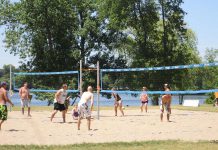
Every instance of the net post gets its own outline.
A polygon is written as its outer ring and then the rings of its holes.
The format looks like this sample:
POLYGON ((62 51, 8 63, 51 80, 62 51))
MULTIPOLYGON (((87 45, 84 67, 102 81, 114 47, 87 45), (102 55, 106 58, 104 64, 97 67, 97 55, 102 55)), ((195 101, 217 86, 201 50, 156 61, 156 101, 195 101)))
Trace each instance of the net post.
POLYGON ((80 88, 80 96, 82 96, 82 83, 83 85, 82 78, 82 60, 80 60, 80 84, 79 82, 80 88))
POLYGON ((97 63, 97 118, 99 121, 100 117, 100 77, 99 70, 100 72, 99 60, 97 63))
POLYGON ((102 70, 98 69, 100 70, 100 79, 101 85, 99 86, 101 86, 100 88, 102 91, 103 87, 103 80, 102 76, 103 78, 102 70))
MULTIPOLYGON (((9 83, 10 81, 9 86, 9 94, 11 100, 12 94, 12 65, 10 63, 10 79, 9 83)), ((11 111, 11 104, 10 106, 10 113, 11 111)))

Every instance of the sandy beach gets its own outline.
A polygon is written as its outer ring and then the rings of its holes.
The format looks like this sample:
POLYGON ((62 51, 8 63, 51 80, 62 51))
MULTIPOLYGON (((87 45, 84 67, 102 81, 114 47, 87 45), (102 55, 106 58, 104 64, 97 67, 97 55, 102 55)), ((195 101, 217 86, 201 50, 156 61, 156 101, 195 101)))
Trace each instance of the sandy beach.
POLYGON ((218 113, 194 111, 173 110, 171 117, 172 122, 166 122, 166 116, 164 116, 164 122, 160 122, 159 117, 159 110, 153 109, 146 113, 142 113, 138 110, 125 110, 125 117, 114 117, 114 113, 113 110, 102 110, 100 113, 100 120, 96 119, 96 112, 93 112, 94 118, 91 125, 92 131, 88 131, 86 125, 86 119, 82 120, 81 129, 79 132, 77 129, 77 121, 73 120, 70 111, 67 115, 67 123, 62 123, 61 113, 58 113, 54 119, 54 122, 50 123, 50 111, 36 111, 32 112, 32 119, 21 115, 20 111, 15 111, 9 112, 8 120, 3 125, 0 134, 0 139, 5 139, 0 141, 0 145, 7 144, 13 145, 18 144, 27 145, 31 144, 42 145, 60 145, 80 143, 97 143, 123 141, 127 142, 132 141, 161 140, 169 140, 167 139, 176 140, 194 141, 203 140, 218 140, 218 113))

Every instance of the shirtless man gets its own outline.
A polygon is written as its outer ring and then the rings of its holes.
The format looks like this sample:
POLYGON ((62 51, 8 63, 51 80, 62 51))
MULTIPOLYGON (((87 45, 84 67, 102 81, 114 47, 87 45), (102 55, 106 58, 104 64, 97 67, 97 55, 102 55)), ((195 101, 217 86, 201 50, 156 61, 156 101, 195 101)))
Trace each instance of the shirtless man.
POLYGON ((12 105, 10 106, 14 106, 14 105, 8 97, 7 92, 6 90, 7 86, 6 82, 2 82, 0 88, 0 129, 1 131, 1 126, 3 123, 3 122, 7 120, 7 114, 8 116, 7 111, 7 107, 6 103, 8 102, 8 103, 12 105))
POLYGON ((61 89, 56 92, 54 102, 54 110, 51 116, 51 123, 54 117, 57 113, 59 111, 63 112, 62 113, 63 121, 65 124, 66 120, 65 118, 66 114, 66 108, 64 102, 65 104, 65 100, 69 100, 70 99, 70 95, 68 98, 67 95, 67 91, 66 91, 68 88, 67 84, 63 84, 61 89))
MULTIPOLYGON (((160 108, 161 112, 160 118, 162 122, 163 120, 163 118, 164 108, 167 112, 167 119, 168 123, 170 120, 169 120, 171 112, 171 101, 172 97, 171 94, 166 94, 162 96, 161 104, 160 108)), ((168 84, 164 84, 164 90, 167 91, 165 92, 170 91, 170 86, 168 84)))
POLYGON ((22 114, 24 115, 24 108, 27 107, 28 107, 28 117, 31 117, 30 112, 30 102, 31 98, 30 100, 30 95, 28 87, 28 83, 26 82, 24 82, 23 87, 20 88, 19 93, 19 94, 21 101, 22 114))
POLYGON ((113 94, 112 92, 112 97, 113 95, 115 102, 114 100, 114 104, 115 116, 117 116, 117 110, 119 106, 120 111, 123 117, 124 115, 124 113, 122 105, 122 100, 118 93, 115 92, 115 88, 112 88, 113 94))
POLYGON ((87 89, 87 92, 84 92, 82 95, 80 100, 78 104, 78 111, 79 115, 78 122, 78 130, 80 130, 81 119, 85 116, 87 120, 88 131, 89 130, 91 130, 90 125, 91 127, 91 111, 93 110, 94 98, 92 91, 93 91, 92 87, 90 85, 87 89), (91 104, 89 105, 91 106, 89 110, 88 106, 88 102, 89 100, 91 104))

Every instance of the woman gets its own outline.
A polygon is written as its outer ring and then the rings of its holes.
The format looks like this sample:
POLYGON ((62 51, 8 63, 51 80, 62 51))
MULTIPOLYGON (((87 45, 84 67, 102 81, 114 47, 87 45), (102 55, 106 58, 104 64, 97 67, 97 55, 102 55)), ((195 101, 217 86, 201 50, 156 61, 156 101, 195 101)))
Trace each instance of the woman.
POLYGON ((141 108, 141 112, 143 112, 143 106, 145 108, 146 114, 147 112, 148 98, 147 91, 146 93, 147 89, 146 87, 143 87, 143 90, 140 96, 141 103, 141 107, 139 108, 141 108))
POLYGON ((116 93, 114 88, 112 89, 113 93, 112 91, 112 96, 113 96, 115 100, 114 104, 115 116, 117 116, 117 109, 119 106, 120 111, 122 114, 123 117, 124 115, 123 109, 122 106, 122 102, 121 97, 117 94, 119 93, 116 93))

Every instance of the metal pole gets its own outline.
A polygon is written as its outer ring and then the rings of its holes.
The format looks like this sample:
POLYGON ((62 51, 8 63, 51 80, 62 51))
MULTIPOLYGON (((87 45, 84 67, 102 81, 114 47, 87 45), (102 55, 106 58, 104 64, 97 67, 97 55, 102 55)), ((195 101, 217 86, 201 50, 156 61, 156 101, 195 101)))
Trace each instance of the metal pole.
POLYGON ((82 87, 83 83, 82 78, 82 60, 80 60, 80 96, 82 96, 82 87))
MULTIPOLYGON (((9 90, 9 94, 11 100, 12 94, 12 65, 10 63, 10 77, 9 90)), ((10 113, 11 111, 11 104, 10 106, 10 113)))
POLYGON ((99 76, 100 78, 99 73, 100 68, 99 65, 99 60, 97 63, 97 118, 99 121, 100 117, 100 100, 99 102, 100 98, 100 80, 99 76))

